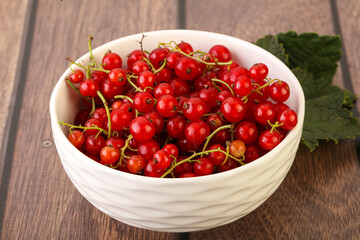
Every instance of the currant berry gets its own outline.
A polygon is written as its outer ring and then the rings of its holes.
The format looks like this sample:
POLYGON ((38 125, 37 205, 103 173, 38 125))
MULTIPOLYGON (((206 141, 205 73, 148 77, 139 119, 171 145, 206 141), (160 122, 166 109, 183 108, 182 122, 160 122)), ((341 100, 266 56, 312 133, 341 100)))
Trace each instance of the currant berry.
POLYGON ((179 106, 177 101, 175 97, 170 95, 162 95, 158 100, 156 104, 156 108, 160 115, 168 118, 174 116, 178 112, 179 106))
POLYGON ((218 128, 223 125, 224 125, 224 121, 220 115, 218 114, 213 113, 208 116, 206 122, 207 120, 208 125, 209 125, 211 130, 214 130, 218 128))
POLYGON ((144 113, 149 112, 152 110, 153 110, 154 104, 154 100, 151 94, 146 92, 139 92, 134 96, 133 101, 133 105, 137 111, 144 113))
POLYGON ((237 158, 242 158, 244 155, 246 150, 245 143, 243 141, 239 140, 235 140, 231 142, 229 150, 230 155, 231 155, 237 158))
POLYGON ((150 141, 144 142, 139 144, 137 148, 137 154, 141 156, 147 161, 152 159, 155 152, 159 150, 160 150, 160 148, 158 142, 153 139, 148 140, 150 141))
POLYGON ((260 104, 255 108, 254 115, 257 122, 263 125, 267 125, 269 121, 270 122, 273 122, 276 116, 275 113, 275 109, 272 103, 268 101, 260 104))
POLYGON ((176 116, 169 118, 166 124, 166 130, 168 135, 173 138, 180 138, 184 136, 185 132, 185 127, 187 123, 185 118, 181 115, 176 115, 176 116))
POLYGON ((235 129, 235 133, 236 139, 243 141, 246 144, 250 144, 256 141, 258 136, 258 131, 256 126, 253 122, 249 121, 242 121, 237 125, 235 129))
POLYGON ((134 155, 130 157, 127 162, 127 165, 126 165, 129 171, 130 172, 136 174, 142 174, 144 170, 146 163, 145 159, 141 156, 137 155, 134 155))
POLYGON ((255 82, 259 82, 265 79, 265 78, 268 74, 268 68, 265 64, 261 63, 256 63, 258 64, 254 64, 249 70, 249 74, 250 78, 252 78, 255 82))
POLYGON ((120 56, 118 54, 114 53, 108 53, 103 57, 102 62, 103 68, 106 70, 111 70, 115 68, 121 68, 122 66, 122 60, 120 56))
POLYGON ((70 75, 70 81, 73 83, 79 83, 83 80, 85 76, 83 72, 84 71, 79 70, 81 69, 77 69, 71 74, 70 75))
POLYGON ((134 50, 128 55, 127 62, 128 67, 131 68, 135 62, 142 60, 144 59, 142 58, 147 58, 146 53, 143 52, 139 49, 135 49, 137 50, 134 50))
POLYGON ((193 177, 197 177, 197 175, 193 172, 186 172, 182 173, 179 177, 180 178, 186 178, 193 177))
POLYGON ((217 57, 218 62, 227 62, 231 60, 232 58, 232 56, 230 50, 226 47, 222 45, 215 45, 211 47, 209 51, 209 54, 214 55, 216 59, 217 57))
POLYGON ((191 143, 198 146, 202 144, 210 134, 210 129, 209 125, 205 122, 201 120, 197 120, 189 123, 185 126, 185 138, 191 143))
POLYGON ((201 176, 210 175, 214 170, 214 164, 209 158, 205 157, 202 157, 193 162, 193 166, 194 172, 197 176, 201 176))
POLYGON ((209 87, 207 88, 201 89, 199 92, 199 98, 210 108, 212 108, 216 106, 217 104, 218 91, 217 90, 215 87, 209 87))
POLYGON ((155 177, 160 178, 164 173, 165 175, 165 169, 159 169, 156 165, 153 160, 151 160, 147 162, 144 169, 144 175, 150 177, 155 177))
POLYGON ((112 136, 106 140, 105 145, 106 146, 112 146, 117 149, 119 150, 125 146, 125 141, 120 137, 112 136))
POLYGON ((165 95, 172 95, 172 96, 174 95, 174 91, 172 87, 171 88, 170 84, 166 83, 160 83, 155 87, 154 92, 154 96, 157 100, 158 99, 162 96, 165 95))
POLYGON ((166 67, 170 69, 174 69, 178 60, 184 56, 180 53, 175 51, 172 52, 169 52, 166 57, 167 62, 166 63, 166 67))
POLYGON ((111 125, 111 126, 113 130, 122 130, 125 128, 129 127, 131 120, 132 122, 132 117, 130 113, 124 109, 117 109, 119 110, 112 111, 110 115, 111 125))
POLYGON ((260 134, 259 141, 259 143, 262 149, 269 150, 271 150, 275 148, 281 141, 281 137, 279 133, 277 131, 268 129, 270 130, 266 130, 260 134))
MULTIPOLYGON (((217 166, 221 165, 224 161, 225 160, 226 156, 225 154, 219 151, 217 152, 211 152, 209 155, 209 159, 213 162, 215 166, 217 166)), ((225 152, 226 152, 226 150, 224 146, 219 144, 214 144, 209 147, 209 150, 212 150, 219 149, 225 152)))
POLYGON ((150 120, 154 125, 155 129, 155 134, 162 132, 165 126, 165 121, 163 117, 155 110, 153 110, 153 111, 145 113, 143 116, 150 120))
POLYGON ((160 67, 161 67, 164 62, 164 60, 168 53, 168 51, 163 48, 155 48, 149 55, 149 59, 154 68, 156 69, 160 67))
POLYGON ((108 74, 102 71, 92 71, 91 75, 91 79, 92 79, 99 84, 103 83, 108 77, 108 74))
POLYGON ((161 149, 161 150, 156 151, 153 156, 154 165, 158 168, 161 169, 165 169, 169 167, 172 161, 172 159, 168 153, 164 150, 161 149))
POLYGON ((283 111, 277 116, 277 122, 278 122, 283 125, 280 126, 280 127, 286 130, 290 130, 294 128, 297 124, 297 116, 296 112, 291 109, 287 109, 283 111))
POLYGON ((152 122, 142 116, 135 118, 130 124, 130 132, 134 139, 138 142, 144 142, 148 141, 154 136, 155 132, 155 128, 152 122))
POLYGON ((131 67, 131 71, 137 76, 139 76, 140 73, 144 71, 149 71, 150 69, 146 62, 142 61, 144 60, 138 60, 140 61, 136 61, 131 67))
POLYGON ((153 87, 155 83, 156 79, 155 74, 152 72, 148 70, 146 70, 139 73, 138 77, 137 82, 139 85, 141 89, 145 89, 147 87, 153 87))
POLYGON ((272 99, 276 102, 284 102, 289 98, 290 94, 290 88, 288 84, 286 82, 282 81, 276 81, 276 82, 270 85, 269 88, 269 94, 271 98, 272 99))
POLYGON ((108 77, 109 81, 120 86, 125 84, 126 82, 126 74, 125 70, 124 70, 120 68, 113 68, 108 75, 108 77))
POLYGON ((220 110, 226 120, 233 123, 238 122, 242 120, 246 113, 246 110, 244 102, 239 98, 237 97, 229 97, 222 102, 220 110))
POLYGON ((173 94, 171 94, 175 97, 186 96, 190 91, 190 87, 187 82, 187 81, 180 80, 179 78, 172 78, 169 83, 172 89, 173 89, 173 94))
MULTIPOLYGON (((173 170, 174 176, 176 177, 180 177, 183 173, 192 172, 193 172, 193 166, 191 162, 190 161, 186 161, 176 166, 173 170)), ((178 163, 183 160, 187 158, 186 156, 179 156, 176 160, 175 162, 178 163)))
POLYGON ((100 158, 102 162, 109 164, 111 164, 115 162, 119 159, 120 153, 118 149, 112 146, 106 146, 102 148, 100 152, 100 158))
POLYGON ((89 135, 91 136, 87 136, 85 142, 85 146, 86 152, 92 155, 99 155, 101 150, 105 145, 105 139, 103 136, 99 135, 98 136, 94 135, 89 135))
POLYGON ((169 155, 174 157, 176 159, 178 157, 179 153, 179 151, 177 147, 175 147, 177 146, 171 143, 167 143, 169 144, 164 145, 162 149, 163 150, 169 154, 169 155))
POLYGON ((237 95, 241 97, 242 97, 246 96, 250 94, 252 90, 251 80, 249 77, 243 76, 239 76, 241 77, 236 78, 234 85, 234 90, 237 95))
POLYGON ((208 108, 204 102, 199 98, 195 97, 192 97, 190 98, 184 102, 183 107, 183 113, 186 118, 190 120, 197 120, 201 118, 202 116, 208 112, 208 108))
POLYGON ((259 145, 257 144, 251 144, 246 146, 245 158, 243 162, 245 163, 249 163, 257 159, 261 156, 261 149, 259 145))
POLYGON ((193 47, 187 42, 182 41, 176 46, 180 48, 180 50, 187 54, 189 54, 193 52, 193 47))
POLYGON ((198 65, 197 61, 189 57, 183 57, 177 61, 175 68, 175 74, 182 80, 191 80, 195 78, 197 76, 198 72, 198 65))
MULTIPOLYGON (((92 119, 87 120, 84 126, 87 127, 94 127, 103 128, 103 123, 98 119, 90 118, 92 119)), ((86 129, 85 132, 87 136, 93 135, 97 135, 98 134, 100 130, 94 129, 86 129)))
POLYGON ((79 86, 79 91, 82 96, 87 97, 95 97, 97 96, 97 92, 100 88, 98 83, 95 80, 91 79, 86 79, 82 81, 79 86))
POLYGON ((82 131, 78 130, 74 130, 68 135, 68 139, 76 148, 80 148, 85 142, 86 137, 85 136, 82 131))

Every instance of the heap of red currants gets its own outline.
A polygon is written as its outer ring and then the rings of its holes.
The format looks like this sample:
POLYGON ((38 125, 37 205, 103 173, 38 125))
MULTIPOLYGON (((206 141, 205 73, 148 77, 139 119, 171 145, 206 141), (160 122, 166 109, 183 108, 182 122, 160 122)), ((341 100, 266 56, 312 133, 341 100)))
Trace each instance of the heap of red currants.
POLYGON ((256 63, 248 70, 232 58, 232 53, 226 46, 219 44, 212 47, 206 52, 193 50, 191 44, 183 41, 179 43, 173 41, 166 43, 159 43, 157 47, 149 52, 143 49, 144 35, 138 48, 126 55, 127 67, 123 67, 123 58, 110 50, 105 53, 101 63, 97 63, 92 53, 91 46, 92 36, 89 36, 90 63, 86 66, 68 59, 72 72, 65 80, 83 99, 83 109, 77 113, 74 125, 59 120, 59 124, 69 127, 68 139, 78 149, 95 161, 112 168, 129 173, 153 177, 182 178, 208 175, 226 171, 254 161, 277 146, 297 123, 297 113, 284 103, 290 96, 290 86, 283 80, 268 78, 268 67, 263 63, 256 63), (72 69, 76 65, 76 70, 72 69))

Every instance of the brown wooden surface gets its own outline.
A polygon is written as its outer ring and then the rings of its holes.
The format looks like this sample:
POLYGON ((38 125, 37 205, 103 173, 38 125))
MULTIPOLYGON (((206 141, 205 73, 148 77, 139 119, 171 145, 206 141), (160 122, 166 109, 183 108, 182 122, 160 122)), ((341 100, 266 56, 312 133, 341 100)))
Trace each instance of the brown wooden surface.
MULTIPOLYGON (((34 10, 29 10, 30 17, 35 20, 31 37, 29 67, 22 80, 25 87, 21 109, 3 109, 0 115, 0 127, 6 134, 5 120, 14 113, 20 118, 16 131, 8 134, 16 134, 13 141, 0 131, 0 142, 7 142, 14 147, 5 149, 0 165, 11 162, 0 174, 8 184, 0 189, 1 239, 213 239, 360 239, 360 169, 355 140, 345 140, 338 143, 324 143, 314 152, 310 153, 305 147, 301 146, 291 170, 277 191, 258 209, 241 219, 230 224, 210 230, 185 234, 161 233, 135 228, 116 221, 98 211, 79 194, 67 177, 62 167, 53 144, 50 128, 48 105, 52 88, 68 64, 64 61, 65 57, 77 58, 87 51, 86 36, 91 33, 95 36, 94 47, 119 37, 139 32, 182 27, 224 33, 253 42, 260 36, 291 30, 300 32, 313 31, 322 34, 334 34, 339 32, 334 14, 338 14, 348 65, 339 66, 334 83, 340 86, 352 85, 355 93, 360 94, 360 54, 358 49, 360 34, 358 27, 360 20, 360 4, 357 0, 349 1, 296 0, 286 1, 255 1, 216 0, 186 1, 185 13, 179 8, 177 0, 167 1, 90 1, 62 1, 30 0, 29 4, 35 4, 34 10), (344 79, 349 72, 350 78, 344 79)), ((2 56, 10 56, 11 66, 0 74, 1 104, 6 107, 22 91, 12 95, 3 88, 12 89, 16 73, 20 68, 16 66, 20 49, 20 42, 27 38, 22 31, 26 17, 27 1, 18 0, 14 1, 4 0, 0 2, 0 20, 8 24, 13 17, 16 28, 0 27, 0 48, 2 56)), ((4 66, 10 63, 2 58, 0 62, 4 66)))

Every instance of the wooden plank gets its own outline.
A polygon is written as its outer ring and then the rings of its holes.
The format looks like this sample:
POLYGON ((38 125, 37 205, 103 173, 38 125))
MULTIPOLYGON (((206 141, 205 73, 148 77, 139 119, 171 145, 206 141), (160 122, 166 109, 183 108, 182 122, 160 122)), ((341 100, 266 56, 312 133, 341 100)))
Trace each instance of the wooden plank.
POLYGON ((24 99, 20 115, 20 121, 14 155, 6 206, 0 239, 174 239, 178 235, 170 233, 160 233, 133 228, 114 220, 97 210, 81 196, 70 182, 62 167, 53 144, 50 129, 50 119, 48 107, 51 91, 56 82, 68 65, 64 58, 68 57, 77 58, 84 54, 87 50, 87 35, 91 33, 95 36, 94 47, 111 40, 127 35, 139 32, 176 27, 176 1, 146 1, 91 1, 53 1, 39 0, 37 9, 33 43, 31 47, 30 66, 27 77, 24 99))
POLYGON ((13 110, 15 98, 14 94, 14 86, 16 74, 16 70, 18 69, 19 58, 21 51, 22 32, 23 34, 25 23, 25 17, 28 4, 28 0, 21 1, 21 0, 4 0, 0 2, 0 36, 1 34, 0 43, 0 65, 4 67, 0 73, 0 104, 1 108, 0 113, 0 149, 3 150, 0 154, 0 184, 1 182, 1 175, 3 172, 3 167, 5 159, 5 151, 8 141, 7 139, 9 135, 8 128, 9 127, 7 121, 13 110))
MULTIPOLYGON (((342 36, 343 43, 347 58, 348 68, 350 74, 350 78, 354 93, 358 96, 360 96, 360 63, 358 47, 360 43, 360 30, 358 26, 360 19, 360 6, 358 1, 354 0, 352 1, 335 1, 337 6, 340 25, 342 36)), ((357 101, 356 106, 359 114, 360 111, 360 101, 357 101)))
MULTIPOLYGON (((323 143, 318 149, 311 153, 304 146, 300 146, 296 159, 288 175, 277 191, 259 208, 245 217, 230 224, 207 231, 190 233, 190 239, 306 239, 360 239, 359 224, 360 207, 357 200, 360 196, 359 182, 360 170, 354 140, 345 140, 336 145, 332 143, 323 143)), ((294 30, 298 32, 317 32, 321 34, 335 34, 333 24, 333 18, 329 2, 320 0, 288 1, 251 1, 251 3, 244 1, 201 1, 186 1, 186 28, 218 32, 241 38, 252 42, 261 36, 294 30)), ((358 41, 356 25, 359 21, 359 10, 355 1, 347 7, 348 12, 339 11, 347 20, 349 25, 348 42, 345 42, 345 47, 351 41, 352 49, 356 49, 358 41), (355 34, 349 33, 355 30, 355 34)), ((344 82, 340 66, 333 82, 343 88, 344 82)), ((356 87, 360 83, 357 79, 359 65, 350 65, 356 87)), ((359 60, 357 51, 352 51, 351 64, 356 64, 359 60), (353 63, 357 56, 357 62, 353 63)), ((341 5, 348 5, 343 1, 341 5)))

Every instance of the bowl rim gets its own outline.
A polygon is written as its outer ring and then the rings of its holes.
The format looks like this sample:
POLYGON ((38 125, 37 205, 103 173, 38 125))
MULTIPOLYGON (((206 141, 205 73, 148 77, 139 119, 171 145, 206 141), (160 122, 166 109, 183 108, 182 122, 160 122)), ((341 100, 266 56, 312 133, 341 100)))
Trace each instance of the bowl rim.
MULTIPOLYGON (((298 117, 298 122, 295 128, 291 130, 281 143, 270 151, 256 160, 244 165, 224 172, 191 178, 159 178, 142 176, 121 171, 102 165, 88 157, 73 146, 68 140, 58 122, 59 118, 55 109, 56 97, 60 89, 65 82, 64 78, 68 75, 71 70, 67 68, 56 83, 51 94, 50 102, 49 106, 50 112, 53 137, 58 136, 61 144, 65 144, 67 149, 73 149, 74 154, 79 157, 80 160, 90 168, 92 168, 107 174, 118 175, 124 178, 135 181, 154 183, 171 183, 175 184, 184 183, 207 182, 210 178, 216 180, 223 178, 227 178, 235 174, 240 174, 250 168, 257 167, 277 155, 280 151, 286 147, 287 143, 292 141, 298 138, 299 131, 302 131, 305 112, 305 97, 301 86, 298 80, 291 70, 279 59, 269 52, 252 43, 242 39, 220 33, 206 31, 186 29, 170 29, 168 30, 162 30, 143 32, 130 35, 113 40, 103 44, 93 49, 94 56, 102 48, 116 43, 119 41, 124 41, 128 39, 140 38, 143 34, 148 35, 161 34, 165 33, 170 34, 177 33, 191 33, 210 35, 240 42, 246 46, 248 46, 261 53, 268 56, 288 71, 289 75, 296 80, 293 84, 296 86, 298 97, 298 109, 297 113, 298 117)), ((91 57, 88 52, 76 60, 76 62, 91 57)))

